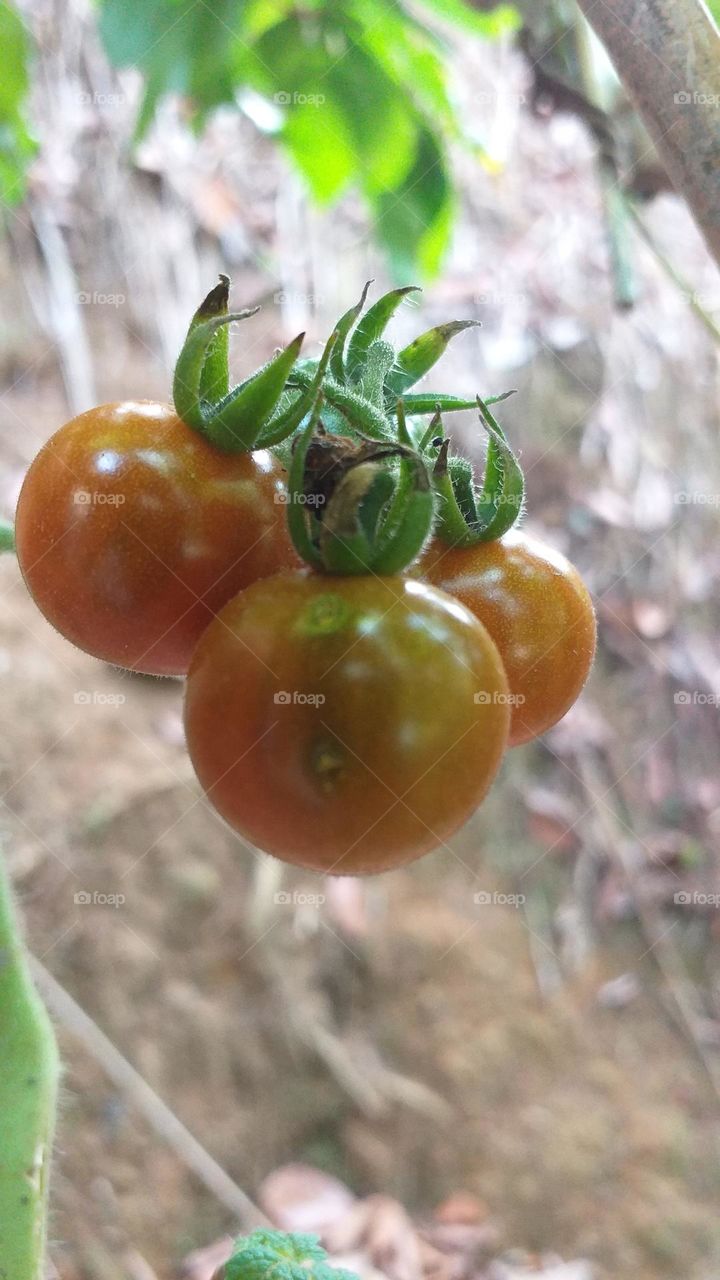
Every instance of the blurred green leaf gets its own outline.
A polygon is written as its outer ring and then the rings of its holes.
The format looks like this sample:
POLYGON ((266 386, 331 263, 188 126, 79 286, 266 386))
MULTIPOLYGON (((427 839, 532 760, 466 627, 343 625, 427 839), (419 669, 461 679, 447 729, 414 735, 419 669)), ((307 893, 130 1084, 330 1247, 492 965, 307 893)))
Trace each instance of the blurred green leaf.
POLYGON ((512 4, 499 4, 494 8, 487 11, 479 10, 463 0, 421 0, 424 7, 432 10, 440 17, 452 23, 463 27, 487 39, 494 39, 504 34, 518 29, 521 24, 520 15, 512 4))
POLYGON ((4 0, 0 0, 0 48, 2 52, 2 73, 0 77, 0 199, 8 205, 21 200, 25 190, 25 170, 36 149, 36 145, 29 132, 24 117, 24 107, 29 85, 28 71, 29 43, 27 33, 16 10, 4 0))
POLYGON ((433 277, 437 272, 450 239, 454 209, 454 195, 444 156, 436 139, 430 130, 425 130, 420 138, 414 166, 398 190, 383 193, 375 202, 377 236, 387 248, 394 273, 398 279, 405 279, 417 269, 425 276, 433 277))
MULTIPOLYGON (((351 186, 359 187, 372 206, 378 231, 398 276, 436 273, 451 232, 453 199, 445 158, 447 139, 462 135, 448 88, 446 53, 441 37, 400 3, 389 5, 382 0, 305 0, 301 8, 290 0, 215 0, 186 8, 182 0, 101 0, 101 36, 115 66, 137 66, 145 75, 145 93, 135 133, 140 137, 151 121, 158 101, 167 92, 181 93, 190 103, 198 126, 217 104, 234 101, 243 87, 259 93, 278 109, 277 137, 283 142, 317 200, 330 203, 351 186)), ((511 28, 517 15, 508 4, 480 14, 462 0, 422 0, 436 16, 489 38, 511 28)))

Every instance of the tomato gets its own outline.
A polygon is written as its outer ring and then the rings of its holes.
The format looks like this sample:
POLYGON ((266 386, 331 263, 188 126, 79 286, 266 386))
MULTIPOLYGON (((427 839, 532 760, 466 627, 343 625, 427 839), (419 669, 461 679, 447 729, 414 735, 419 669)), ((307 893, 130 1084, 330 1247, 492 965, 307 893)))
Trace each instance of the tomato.
POLYGON ((77 416, 54 435, 31 464, 20 495, 16 520, 17 553, 26 584, 43 614, 67 639, 94 656, 134 670, 162 675, 185 674, 193 650, 205 626, 230 597, 259 578, 299 563, 287 536, 281 466, 270 453, 223 455, 185 425, 168 406, 140 401, 104 405, 77 416))
POLYGON ((510 531, 502 539, 453 550, 434 539, 415 567, 421 576, 462 602, 485 625, 496 644, 506 670, 513 699, 510 745, 518 745, 540 735, 562 718, 580 694, 590 670, 595 652, 596 626, 592 600, 578 572, 560 553, 518 531, 510 531))
POLYGON ((461 605, 426 584, 401 577, 332 577, 301 570, 258 582, 229 603, 202 636, 188 675, 185 708, 186 741, 198 778, 218 811, 246 840, 285 861, 326 873, 368 874, 400 865, 443 843, 475 810, 497 772, 506 744, 509 723, 508 686, 499 656, 484 627, 461 605))

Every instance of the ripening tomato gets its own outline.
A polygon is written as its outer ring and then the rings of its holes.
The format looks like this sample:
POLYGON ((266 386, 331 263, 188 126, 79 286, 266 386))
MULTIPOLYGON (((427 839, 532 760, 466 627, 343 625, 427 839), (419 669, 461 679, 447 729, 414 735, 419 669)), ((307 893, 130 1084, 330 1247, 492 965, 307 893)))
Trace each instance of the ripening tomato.
POLYGON ((231 601, 203 634, 188 673, 185 707, 186 740, 197 775, 215 807, 247 841, 291 863, 326 873, 367 874, 404 864, 445 841, 475 810, 495 776, 506 745, 509 722, 508 685, 497 651, 484 627, 460 604, 423 583, 400 577, 332 577, 299 570, 257 583, 231 601))
POLYGON ((452 550, 435 538, 414 568, 421 576, 462 602, 485 625, 496 644, 506 670, 513 699, 510 745, 522 744, 544 732, 563 717, 580 694, 592 665, 596 640, 596 625, 592 600, 578 572, 559 552, 520 532, 510 531, 501 539, 452 550))
POLYGON ((20 495, 16 519, 17 554, 26 583, 42 614, 69 640, 92 655, 132 670, 161 675, 184 674, 201 633, 218 610, 240 590, 258 579, 299 563, 287 535, 281 466, 268 451, 232 455, 220 453, 180 420, 170 406, 141 401, 102 405, 78 416, 53 435, 31 464, 20 495))

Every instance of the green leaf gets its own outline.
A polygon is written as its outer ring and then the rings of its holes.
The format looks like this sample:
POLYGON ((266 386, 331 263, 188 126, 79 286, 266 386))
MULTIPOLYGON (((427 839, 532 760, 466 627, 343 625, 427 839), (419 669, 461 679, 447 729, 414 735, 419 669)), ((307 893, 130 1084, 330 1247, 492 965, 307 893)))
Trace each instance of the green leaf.
POLYGON ((27 33, 17 12, 10 4, 0 0, 0 48, 2 52, 2 71, 0 75, 0 199, 7 204, 17 203, 23 197, 25 190, 25 171, 36 150, 36 145, 28 130, 23 110, 29 86, 28 69, 29 43, 27 33))
POLYGON ((455 203, 452 187, 445 160, 437 139, 429 129, 424 129, 420 137, 414 165, 402 184, 393 191, 384 193, 374 201, 377 236, 387 248, 395 275, 402 278, 419 269, 424 276, 431 277, 436 275, 449 242, 455 203))
POLYGON ((458 132, 456 116, 448 92, 446 66, 442 55, 446 52, 435 35, 399 6, 395 8, 379 6, 376 0, 353 0, 353 15, 358 21, 358 39, 363 45, 405 89, 411 100, 422 107, 434 121, 454 134, 458 132))
POLYGON ((102 0, 99 23, 102 39, 111 62, 117 67, 136 66, 146 75, 145 95, 136 129, 136 137, 142 136, 151 121, 157 101, 166 92, 180 93, 190 98, 197 113, 202 114, 223 102, 233 101, 236 85, 234 70, 233 37, 238 29, 243 0, 215 0, 212 6, 202 3, 187 7, 174 0, 102 0))
POLYGON ((436 13, 439 17, 489 39, 495 39, 506 33, 518 30, 521 24, 521 17, 517 9, 512 5, 503 3, 488 11, 479 10, 464 0, 422 0, 422 4, 436 13))

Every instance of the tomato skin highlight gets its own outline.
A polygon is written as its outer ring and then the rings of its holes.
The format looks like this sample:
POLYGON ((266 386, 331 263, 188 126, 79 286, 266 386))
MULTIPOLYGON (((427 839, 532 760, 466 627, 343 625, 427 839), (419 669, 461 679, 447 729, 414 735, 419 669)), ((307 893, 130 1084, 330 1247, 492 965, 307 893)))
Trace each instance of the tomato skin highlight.
POLYGON ((236 593, 259 578, 299 564, 286 530, 282 467, 269 452, 223 455, 181 421, 170 406, 139 401, 103 405, 77 416, 53 435, 32 462, 21 490, 16 517, 17 556, 27 587, 44 616, 74 645, 108 662, 148 674, 185 675, 196 642, 214 615, 236 593))
POLYGON ((498 647, 512 694, 525 700, 513 706, 509 743, 513 747, 537 737, 559 721, 578 698, 592 667, 596 643, 596 623, 592 599, 579 573, 561 553, 514 529, 498 540, 452 549, 434 538, 412 570, 463 603, 486 627, 498 647))
POLYGON ((212 803, 234 829, 254 845, 290 863, 324 873, 369 874, 407 863, 443 842, 471 816, 495 776, 506 746, 509 723, 508 685, 497 651, 484 628, 461 605, 426 584, 402 577, 335 577, 300 571, 258 582, 233 600, 203 634, 188 675, 185 705, 186 741, 195 770, 212 803))

